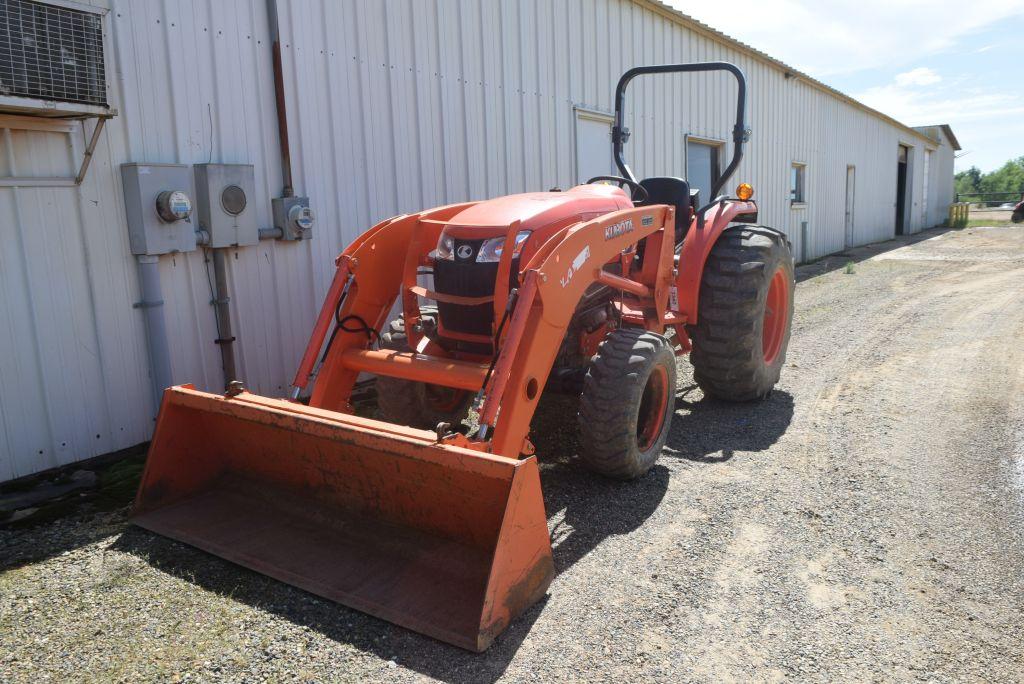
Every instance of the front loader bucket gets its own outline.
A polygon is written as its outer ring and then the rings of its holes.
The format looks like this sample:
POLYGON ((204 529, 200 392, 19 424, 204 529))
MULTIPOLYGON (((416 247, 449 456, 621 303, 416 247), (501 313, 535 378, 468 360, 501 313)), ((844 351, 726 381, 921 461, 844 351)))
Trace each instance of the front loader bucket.
POLYGON ((245 393, 230 398, 176 386, 165 393, 131 522, 332 600, 470 650, 481 651, 518 615, 544 594, 554 575, 551 550, 535 458, 517 460, 438 443, 435 434, 245 393))

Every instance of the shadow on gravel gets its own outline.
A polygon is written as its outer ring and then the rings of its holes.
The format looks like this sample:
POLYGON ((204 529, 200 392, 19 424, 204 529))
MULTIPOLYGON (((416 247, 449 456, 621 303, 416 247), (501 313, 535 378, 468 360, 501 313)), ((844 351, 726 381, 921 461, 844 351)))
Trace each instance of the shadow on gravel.
POLYGON ((843 269, 850 263, 856 264, 880 254, 941 236, 946 233, 957 229, 942 227, 925 230, 911 235, 901 236, 886 241, 848 249, 802 265, 798 266, 795 275, 798 283, 824 274, 843 269))
POLYGON ((43 561, 112 536, 124 526, 122 516, 113 512, 129 506, 134 496, 144 463, 144 452, 141 445, 109 456, 78 463, 71 466, 0 485, 0 499, 15 500, 24 493, 30 496, 45 495, 47 491, 59 490, 63 481, 75 480, 78 475, 88 475, 88 485, 48 499, 31 503, 17 513, 29 514, 19 520, 3 519, 7 514, 0 504, 0 572, 43 561))
POLYGON ((694 395, 702 397, 696 385, 690 385, 678 391, 676 399, 676 413, 671 426, 665 454, 700 463, 719 463, 731 459, 736 452, 762 452, 770 448, 785 432, 793 419, 794 403, 792 395, 785 391, 776 389, 764 401, 747 403, 730 403, 707 398, 694 399, 694 395))
MULTIPOLYGON (((412 632, 240 567, 183 544, 131 527, 116 540, 111 548, 140 557, 156 569, 177 576, 208 591, 236 600, 313 630, 339 643, 344 643, 430 677, 449 682, 492 682, 501 677, 547 603, 547 596, 512 623, 485 653, 475 654, 412 632)), ((593 475, 562 455, 555 460, 542 462, 541 477, 546 509, 552 528, 553 555, 557 574, 561 574, 610 536, 627 534, 639 527, 658 507, 668 488, 670 470, 660 465, 636 482, 616 482, 593 475)), ((561 434, 570 445, 575 441, 570 430, 561 434)), ((568 590, 555 585, 551 591, 568 590)), ((562 454, 570 453, 563 444, 562 454)))

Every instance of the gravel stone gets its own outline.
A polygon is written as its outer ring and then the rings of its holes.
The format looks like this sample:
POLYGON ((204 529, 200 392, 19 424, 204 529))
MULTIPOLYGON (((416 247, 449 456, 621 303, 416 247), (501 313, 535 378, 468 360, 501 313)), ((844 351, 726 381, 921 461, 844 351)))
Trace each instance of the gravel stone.
POLYGON ((727 404, 703 398, 685 361, 680 363, 675 418, 666 448, 652 472, 635 482, 616 482, 590 474, 579 465, 571 408, 545 399, 538 450, 557 575, 549 595, 520 618, 483 654, 472 654, 345 608, 125 523, 126 509, 78 513, 27 529, 0 529, 0 682, 81 681, 238 682, 263 681, 744 681, 1023 681, 1024 677, 1024 273, 1024 243, 1020 227, 936 231, 838 255, 798 269, 795 320, 788 360, 779 386, 763 403, 727 404))

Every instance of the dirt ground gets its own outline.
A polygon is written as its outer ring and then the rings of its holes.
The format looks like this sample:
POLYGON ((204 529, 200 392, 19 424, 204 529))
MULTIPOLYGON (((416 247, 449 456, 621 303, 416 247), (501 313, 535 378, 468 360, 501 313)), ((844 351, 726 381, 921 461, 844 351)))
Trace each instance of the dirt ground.
POLYGON ((572 460, 573 437, 562 429, 544 450, 542 478, 558 573, 548 597, 520 619, 483 655, 470 654, 328 602, 124 524, 124 511, 75 516, 42 526, 0 535, 0 681, 95 680, 393 681, 598 680, 722 681, 835 680, 1024 681, 1024 227, 935 231, 837 256, 800 269, 794 332, 781 386, 760 405, 729 405, 703 399, 682 362, 677 410, 667 449, 652 473, 633 483, 610 482, 588 474, 572 460))
POLYGON ((971 221, 989 221, 995 224, 1010 222, 1012 215, 1012 210, 1004 210, 996 208, 976 209, 972 208, 969 213, 969 217, 971 221))

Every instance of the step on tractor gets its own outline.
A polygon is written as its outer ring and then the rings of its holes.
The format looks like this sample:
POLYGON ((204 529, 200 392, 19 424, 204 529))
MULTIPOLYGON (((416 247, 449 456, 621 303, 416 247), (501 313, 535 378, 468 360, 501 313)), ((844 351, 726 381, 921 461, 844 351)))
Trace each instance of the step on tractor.
POLYGON ((133 523, 364 612, 473 651, 482 651, 520 614, 545 594, 555 572, 536 456, 528 429, 543 392, 567 392, 578 397, 579 462, 598 473, 625 480, 641 477, 653 466, 668 437, 677 383, 676 357, 689 353, 696 382, 707 396, 736 402, 763 399, 777 383, 789 340, 795 277, 790 247, 783 233, 760 225, 751 186, 740 184, 736 198, 718 194, 739 163, 746 140, 744 75, 734 64, 717 62, 636 67, 623 74, 616 89, 612 156, 621 176, 600 176, 569 190, 526 193, 435 208, 384 220, 344 249, 287 399, 266 398, 232 385, 225 394, 205 393, 187 385, 166 389, 132 516, 133 523), (738 82, 733 157, 705 199, 681 177, 638 178, 624 160, 624 110, 627 85, 640 75, 714 71, 730 73, 738 82), (374 419, 355 414, 352 389, 374 376, 379 410, 374 419), (402 315, 390 321, 397 300, 402 315))

